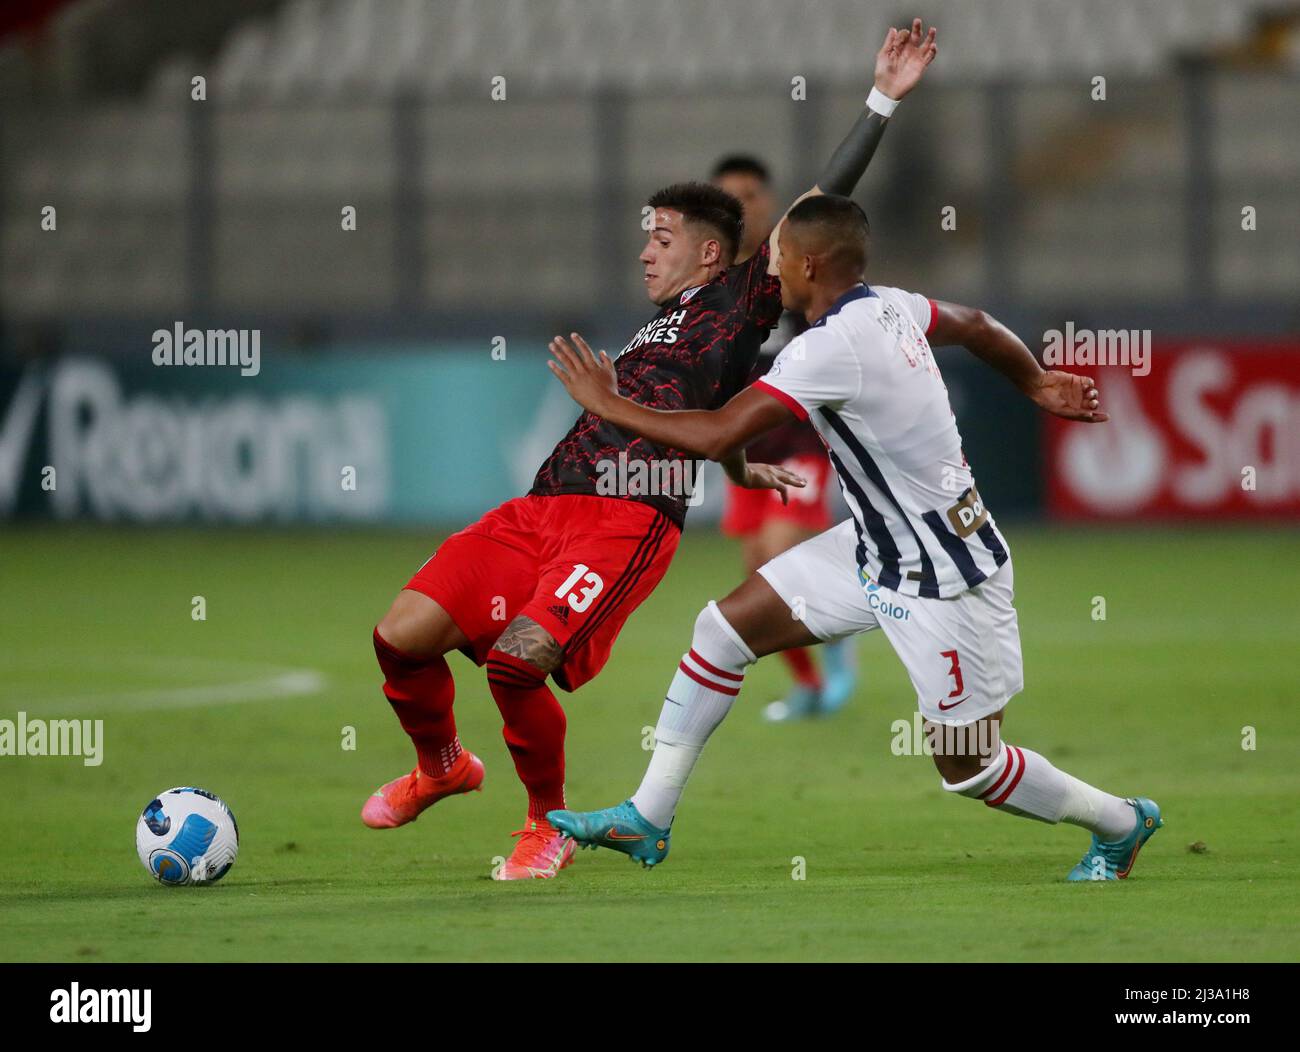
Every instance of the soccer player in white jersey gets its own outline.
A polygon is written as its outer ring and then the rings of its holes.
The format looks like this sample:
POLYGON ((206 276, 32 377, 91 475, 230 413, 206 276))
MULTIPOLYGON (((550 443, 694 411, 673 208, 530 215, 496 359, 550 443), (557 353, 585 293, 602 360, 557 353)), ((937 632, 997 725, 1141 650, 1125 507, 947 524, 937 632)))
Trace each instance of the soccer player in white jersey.
POLYGON ((727 597, 704 608, 669 690, 656 731, 656 747, 640 789, 621 805, 596 812, 553 811, 550 822, 581 844, 612 847, 649 866, 665 859, 678 800, 704 745, 738 696, 747 666, 766 654, 881 628, 908 670, 931 739, 943 788, 1013 815, 1082 826, 1093 834, 1088 850, 1067 877, 1072 881, 1127 878, 1139 850, 1162 823, 1158 806, 1148 798, 1120 798, 1082 782, 1031 750, 1000 740, 1005 705, 1024 686, 1009 546, 983 503, 966 459, 931 344, 961 344, 1006 375, 1041 407, 1067 419, 1103 423, 1092 379, 1043 369, 1017 337, 983 312, 864 282, 869 229, 862 210, 848 198, 812 195, 792 207, 778 235, 783 305, 803 312, 812 327, 785 348, 767 375, 716 411, 665 411, 640 406, 619 395, 608 357, 595 357, 579 336, 552 341, 553 369, 578 403, 616 426, 715 460, 734 455, 761 434, 794 418, 810 420, 825 443, 853 517, 771 560, 727 597))

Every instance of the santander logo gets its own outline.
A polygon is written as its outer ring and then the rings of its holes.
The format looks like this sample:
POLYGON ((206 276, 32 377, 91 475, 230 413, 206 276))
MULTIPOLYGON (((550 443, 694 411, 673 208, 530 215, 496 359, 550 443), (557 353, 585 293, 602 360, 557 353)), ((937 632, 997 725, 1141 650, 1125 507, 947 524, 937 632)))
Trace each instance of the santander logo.
POLYGON ((1159 486, 1167 465, 1167 451, 1161 433, 1145 416, 1135 386, 1135 379, 1125 370, 1107 370, 1104 382, 1100 380, 1103 399, 1112 419, 1104 425, 1076 426, 1065 432, 1058 455, 1056 467, 1063 481, 1081 501, 1100 512, 1117 513, 1132 511, 1146 503, 1159 486))
POLYGON ((1300 372, 1300 346, 1290 342, 1231 343, 1155 347, 1150 375, 1136 377, 1121 367, 1092 369, 1111 419, 1103 425, 1082 425, 1049 419, 1049 505, 1061 517, 1121 518, 1128 517, 1300 517, 1300 372))

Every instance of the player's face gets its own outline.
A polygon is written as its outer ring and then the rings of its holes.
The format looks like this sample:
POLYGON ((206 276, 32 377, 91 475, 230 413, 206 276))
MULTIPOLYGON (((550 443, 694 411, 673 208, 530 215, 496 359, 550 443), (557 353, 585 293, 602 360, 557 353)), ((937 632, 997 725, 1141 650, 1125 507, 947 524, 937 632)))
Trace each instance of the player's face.
POLYGON ((738 199, 742 203, 745 233, 739 256, 748 258, 769 235, 773 223, 774 197, 769 187, 757 176, 751 173, 731 172, 720 176, 714 180, 715 185, 738 199))
POLYGON ((802 312, 808 304, 810 297, 810 286, 805 270, 806 256, 797 240, 791 233, 789 222, 782 226, 778 238, 779 259, 778 264, 778 274, 781 284, 783 305, 787 310, 802 312))
POLYGON ((681 212, 660 208, 654 214, 654 224, 645 247, 639 258, 644 267, 643 280, 649 297, 657 304, 663 304, 687 289, 709 281, 710 266, 717 263, 720 247, 716 239, 707 237, 697 228, 685 222, 681 212))

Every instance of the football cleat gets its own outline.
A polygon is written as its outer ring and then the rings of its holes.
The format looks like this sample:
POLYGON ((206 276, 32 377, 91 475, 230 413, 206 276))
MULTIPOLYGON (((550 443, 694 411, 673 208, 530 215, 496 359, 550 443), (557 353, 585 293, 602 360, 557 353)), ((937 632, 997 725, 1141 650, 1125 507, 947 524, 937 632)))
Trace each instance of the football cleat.
POLYGON ((484 765, 473 753, 463 751, 446 775, 439 777, 430 776, 418 767, 409 774, 385 784, 368 798, 361 812, 361 818, 368 827, 379 829, 393 828, 412 822, 427 808, 447 796, 480 790, 484 776, 484 765))
POLYGON ((824 681, 819 701, 818 715, 827 716, 839 711, 853 697, 857 684, 856 655, 853 649, 854 639, 850 637, 823 645, 822 651, 822 665, 824 681))
POLYGON ((529 819, 524 829, 513 832, 512 836, 520 838, 511 855, 492 875, 494 880, 541 879, 553 878, 564 868, 573 863, 575 851, 573 841, 563 836, 546 820, 540 821, 529 819))
POLYGON ((563 834, 584 847, 603 846, 626 854, 647 869, 665 860, 669 850, 670 829, 655 827, 644 818, 629 799, 619 805, 599 811, 581 812, 566 810, 554 810, 547 814, 548 821, 563 834))
POLYGON ((1079 863, 1075 865, 1066 878, 1070 882, 1125 879, 1129 876, 1139 851, 1163 824, 1158 804, 1147 798, 1139 797, 1126 800, 1135 808, 1137 820, 1133 831, 1119 841, 1103 842, 1094 834, 1089 848, 1079 863))
POLYGON ((819 689, 804 685, 796 685, 791 690, 788 696, 784 699, 769 703, 762 711, 763 718, 768 722, 789 722, 813 717, 819 714, 820 706, 820 694, 819 689))

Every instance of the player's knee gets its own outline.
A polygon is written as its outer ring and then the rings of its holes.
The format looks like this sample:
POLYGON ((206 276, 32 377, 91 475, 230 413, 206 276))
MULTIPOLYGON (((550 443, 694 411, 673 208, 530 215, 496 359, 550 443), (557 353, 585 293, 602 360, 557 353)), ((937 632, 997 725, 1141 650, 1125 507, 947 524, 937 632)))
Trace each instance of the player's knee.
POLYGON ((705 658, 731 666, 743 667, 752 664, 757 658, 736 630, 718 604, 711 602, 704 607, 698 615, 693 629, 692 648, 705 658))
POLYGON ((424 659, 436 657, 451 648, 444 644, 435 615, 440 609, 433 601, 420 594, 404 590, 398 594, 387 612, 376 627, 376 649, 381 640, 392 650, 408 657, 424 659))
POLYGON ((493 651, 523 661, 545 675, 553 671, 563 662, 564 648, 547 630, 527 616, 521 615, 512 620, 493 646, 493 651))

